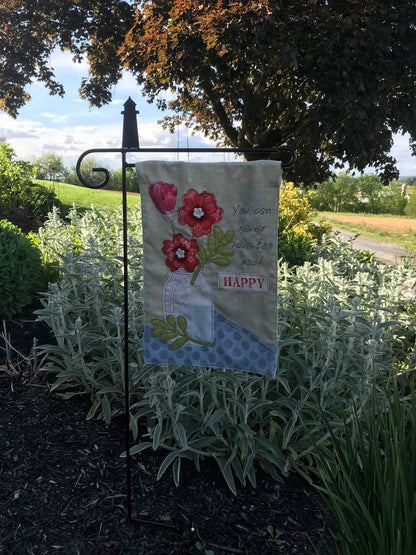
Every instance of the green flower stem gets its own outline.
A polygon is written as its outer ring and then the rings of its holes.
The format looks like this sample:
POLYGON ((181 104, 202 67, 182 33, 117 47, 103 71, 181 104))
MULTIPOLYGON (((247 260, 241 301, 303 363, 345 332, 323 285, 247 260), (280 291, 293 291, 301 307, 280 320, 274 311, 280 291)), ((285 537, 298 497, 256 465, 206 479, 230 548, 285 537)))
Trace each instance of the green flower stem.
MULTIPOLYGON (((204 263, 199 264, 193 274, 192 278, 190 282, 190 285, 194 285, 195 282, 201 270, 206 264, 206 262, 204 263)), ((208 259, 207 263, 209 261, 208 259)))
POLYGON ((213 347, 213 343, 204 342, 193 338, 188 336, 187 335, 188 340, 195 343, 200 345, 203 346, 213 347))
POLYGON ((230 258, 235 254, 232 248, 224 248, 231 243, 234 237, 234 230, 229 230, 225 235, 219 226, 214 226, 213 233, 208 238, 206 247, 200 242, 198 240, 199 251, 198 256, 200 260, 200 264, 195 270, 190 282, 193 286, 201 270, 206 264, 211 263, 224 267, 230 265, 230 258))

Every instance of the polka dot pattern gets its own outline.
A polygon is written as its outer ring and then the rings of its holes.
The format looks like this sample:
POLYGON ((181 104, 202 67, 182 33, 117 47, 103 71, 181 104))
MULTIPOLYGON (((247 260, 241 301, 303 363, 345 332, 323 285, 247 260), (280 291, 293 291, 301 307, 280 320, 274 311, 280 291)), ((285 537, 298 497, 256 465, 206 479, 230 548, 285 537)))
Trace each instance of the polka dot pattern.
POLYGON ((189 342, 176 351, 171 351, 169 343, 162 341, 158 338, 153 338, 150 333, 154 326, 147 326, 145 330, 145 363, 152 364, 168 364, 198 366, 205 366, 215 368, 222 368, 246 371, 271 377, 275 377, 277 361, 277 346, 271 346, 254 334, 221 315, 215 311, 214 316, 214 347, 200 346, 189 342))

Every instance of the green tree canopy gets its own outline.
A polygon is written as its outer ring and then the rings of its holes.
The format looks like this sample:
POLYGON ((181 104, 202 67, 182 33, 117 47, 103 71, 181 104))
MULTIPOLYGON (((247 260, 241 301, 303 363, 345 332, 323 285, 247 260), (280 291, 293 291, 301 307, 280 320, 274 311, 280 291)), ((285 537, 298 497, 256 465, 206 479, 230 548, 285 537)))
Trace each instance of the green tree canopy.
POLYGON ((67 178, 69 173, 67 169, 64 164, 62 157, 53 153, 47 153, 34 160, 33 164, 36 168, 36 178, 53 181, 64 182, 67 178))
MULTIPOLYGON (((410 132, 412 149, 416 152, 416 6, 413 0, 305 0, 232 2, 228 0, 159 0, 153 1, 97 0, 9 0, 0 10, 2 29, 0 55, 0 107, 14 116, 27 99, 26 85, 36 78, 44 82, 53 93, 64 93, 47 60, 56 46, 72 51, 75 60, 86 54, 91 71, 81 84, 81 95, 97 106, 111 102, 111 88, 121 77, 123 68, 129 68, 149 98, 163 108, 169 107, 195 130, 200 130, 219 143, 241 147, 272 147, 285 144, 295 147, 299 156, 295 165, 286 172, 287 177, 309 184, 327 179, 333 164, 346 165, 362 170, 372 164, 386 181, 398 176, 395 161, 389 154, 395 132, 410 132), (174 94, 173 100, 167 104, 163 90, 174 94)), ((168 126, 175 120, 164 120, 168 126)))

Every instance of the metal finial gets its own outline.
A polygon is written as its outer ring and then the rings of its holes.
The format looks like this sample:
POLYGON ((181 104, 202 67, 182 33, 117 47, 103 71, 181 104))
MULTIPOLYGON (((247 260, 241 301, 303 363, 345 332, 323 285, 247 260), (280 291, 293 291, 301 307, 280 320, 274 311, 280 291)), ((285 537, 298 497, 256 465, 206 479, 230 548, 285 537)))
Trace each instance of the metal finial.
POLYGON ((128 148, 139 149, 139 141, 136 116, 139 112, 135 109, 136 105, 130 96, 124 104, 124 111, 120 113, 124 114, 123 127, 122 148, 128 148))

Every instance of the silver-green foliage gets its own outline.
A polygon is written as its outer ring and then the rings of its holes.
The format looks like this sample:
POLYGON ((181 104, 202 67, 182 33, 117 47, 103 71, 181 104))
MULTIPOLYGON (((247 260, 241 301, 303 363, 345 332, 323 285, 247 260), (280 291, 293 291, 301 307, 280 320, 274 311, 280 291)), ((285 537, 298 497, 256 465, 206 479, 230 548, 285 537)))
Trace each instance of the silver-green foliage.
MULTIPOLYGON (((234 371, 182 366, 144 366, 143 361, 143 299, 139 213, 129 215, 130 299, 130 423, 137 444, 131 449, 133 454, 148 448, 162 448, 168 453, 159 470, 159 477, 171 466, 175 482, 179 483, 182 459, 192 459, 198 468, 205 457, 214 457, 231 491, 236 491, 235 477, 243 484, 248 480, 255 485, 255 461, 277 478, 296 468, 306 471, 314 469, 317 451, 330 453, 332 440, 322 416, 329 422, 332 434, 341 435, 345 419, 351 417, 353 405, 363 412, 371 401, 373 380, 381 384, 394 367, 406 368, 408 353, 400 342, 405 335, 411 342, 414 308, 402 295, 400 285, 412 271, 363 261, 346 246, 333 241, 322 244, 315 260, 295 269, 279 265, 279 365, 275 379, 234 371)), ((48 371, 57 373, 54 388, 69 396, 79 391, 90 391, 94 402, 88 417, 97 416, 108 421, 123 410, 124 383, 120 368, 123 358, 123 297, 121 251, 121 215, 95 210, 80 217, 74 209, 69 223, 64 223, 55 213, 46 227, 41 242, 49 256, 61 257, 61 280, 50 287, 40 318, 50 325, 57 339, 57 346, 44 346, 43 351, 49 354, 48 371)))
MULTIPOLYGON (((93 404, 88 417, 99 416, 109 422, 112 414, 118 414, 123 409, 124 382, 120 367, 123 363, 123 339, 124 335, 123 294, 122 212, 105 209, 97 210, 93 208, 81 216, 74 207, 69 216, 69 221, 62 220, 57 211, 52 212, 43 230, 39 234, 39 244, 46 260, 59 262, 60 280, 51 284, 43 302, 44 308, 39 311, 39 317, 47 323, 53 331, 57 344, 43 346, 43 351, 49 355, 46 370, 58 373, 52 389, 60 391, 66 390, 63 395, 68 398, 80 392, 87 391, 92 394, 93 404)), ((141 239, 140 212, 135 211, 130 214, 129 252, 129 274, 131 283, 129 304, 131 311, 129 316, 131 337, 142 336, 142 281, 141 260, 142 252, 141 239)), ((133 346, 131 363, 131 380, 137 379, 134 372, 142 365, 142 347, 133 346)))

